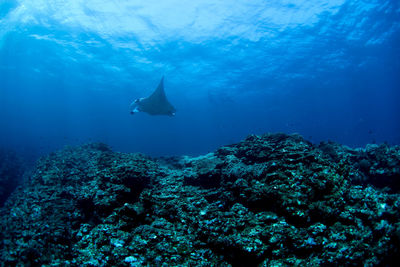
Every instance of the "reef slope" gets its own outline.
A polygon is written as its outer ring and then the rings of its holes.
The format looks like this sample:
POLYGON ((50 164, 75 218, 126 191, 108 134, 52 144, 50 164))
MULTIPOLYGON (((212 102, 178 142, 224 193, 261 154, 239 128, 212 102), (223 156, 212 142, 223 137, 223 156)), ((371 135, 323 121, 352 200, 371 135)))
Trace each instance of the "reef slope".
POLYGON ((0 260, 6 265, 124 266, 274 266, 280 264, 306 266, 337 266, 388 265, 399 260, 400 215, 399 176, 400 148, 384 145, 355 150, 332 143, 314 145, 297 135, 270 134, 261 136, 250 136, 238 144, 222 147, 213 153, 198 157, 187 157, 152 159, 143 155, 116 153, 103 144, 94 144, 61 150, 40 160, 31 178, 14 192, 2 208, 0 225, 1 235, 0 260))

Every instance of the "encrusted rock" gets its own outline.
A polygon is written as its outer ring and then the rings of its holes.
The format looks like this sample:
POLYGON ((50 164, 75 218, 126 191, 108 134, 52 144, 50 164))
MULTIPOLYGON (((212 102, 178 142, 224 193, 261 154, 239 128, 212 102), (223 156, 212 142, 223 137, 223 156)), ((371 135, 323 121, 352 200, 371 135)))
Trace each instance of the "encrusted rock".
POLYGON ((390 266, 399 261, 400 227, 400 200, 398 189, 399 147, 369 146, 365 149, 352 149, 332 143, 313 144, 296 135, 269 134, 261 136, 250 136, 238 144, 223 147, 213 153, 193 158, 188 157, 152 159, 142 155, 112 152, 106 145, 96 144, 64 149, 40 160, 29 182, 16 190, 2 209, 0 259, 4 265, 127 266, 266 266, 285 265, 308 266, 390 266))

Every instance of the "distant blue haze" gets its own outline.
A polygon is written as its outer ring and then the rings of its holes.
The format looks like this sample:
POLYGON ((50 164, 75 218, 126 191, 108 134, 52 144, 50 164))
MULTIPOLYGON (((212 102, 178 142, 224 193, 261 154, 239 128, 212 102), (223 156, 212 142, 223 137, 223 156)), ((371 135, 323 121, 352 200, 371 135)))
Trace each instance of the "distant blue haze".
POLYGON ((64 146, 96 141, 107 143, 117 151, 146 153, 152 156, 189 154, 194 155, 212 151, 220 146, 238 141, 248 135, 269 132, 299 133, 312 142, 331 140, 354 147, 364 146, 368 143, 381 143, 400 144, 400 6, 398 0, 349 0, 227 1, 223 0, 187 1, 170 0, 162 1, 89 1, 2 0, 0 6, 0 146, 17 150, 30 160, 64 146), (135 98, 147 96, 157 85, 164 74, 166 94, 177 110, 176 117, 153 117, 146 114, 129 115, 129 105, 135 98))

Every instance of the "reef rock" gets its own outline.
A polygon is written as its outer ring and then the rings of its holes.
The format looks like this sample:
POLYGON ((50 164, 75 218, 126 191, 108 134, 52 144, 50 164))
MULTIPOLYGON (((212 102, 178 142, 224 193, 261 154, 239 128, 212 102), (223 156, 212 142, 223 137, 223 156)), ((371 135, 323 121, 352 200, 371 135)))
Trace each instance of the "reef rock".
POLYGON ((96 144, 64 149, 40 160, 31 178, 14 192, 1 210, 1 235, 0 260, 6 265, 124 266, 261 266, 286 265, 310 266, 317 265, 329 266, 390 265, 399 260, 400 226, 400 197, 396 188, 390 190, 380 189, 397 183, 399 147, 368 147, 364 150, 354 150, 334 144, 314 145, 297 135, 271 134, 260 136, 252 135, 238 144, 222 147, 213 153, 198 157, 152 159, 138 154, 113 153, 106 145, 96 144), (390 178, 380 182, 378 188, 373 178, 377 174, 390 178))

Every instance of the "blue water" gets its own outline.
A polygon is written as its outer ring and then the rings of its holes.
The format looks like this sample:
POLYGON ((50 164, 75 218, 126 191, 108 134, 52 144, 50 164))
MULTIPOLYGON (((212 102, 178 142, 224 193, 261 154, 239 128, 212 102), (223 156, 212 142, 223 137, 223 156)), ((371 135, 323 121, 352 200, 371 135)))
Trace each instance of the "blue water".
POLYGON ((381 143, 400 144, 400 5, 398 0, 353 0, 225 1, 221 0, 185 1, 172 0, 120 1, 79 0, 73 1, 21 0, 1 0, 0 6, 0 146, 14 149, 31 159, 67 145, 73 145, 94 141, 105 142, 118 151, 141 152, 154 156, 205 153, 225 144, 236 142, 248 135, 269 132, 299 133, 312 142, 331 140, 354 147, 363 146, 368 143, 381 143), (155 89, 162 75, 165 75, 165 90, 170 101, 177 109, 176 117, 152 116, 145 114, 129 115, 129 106, 133 99, 147 96, 155 89))

